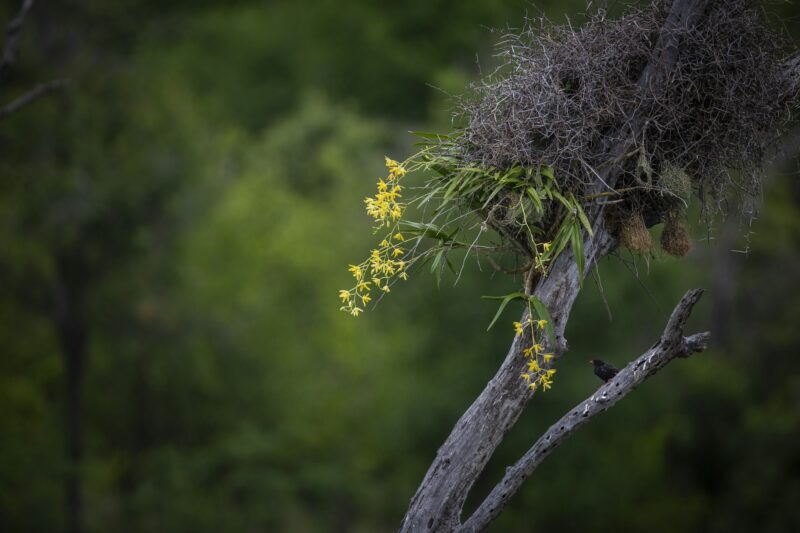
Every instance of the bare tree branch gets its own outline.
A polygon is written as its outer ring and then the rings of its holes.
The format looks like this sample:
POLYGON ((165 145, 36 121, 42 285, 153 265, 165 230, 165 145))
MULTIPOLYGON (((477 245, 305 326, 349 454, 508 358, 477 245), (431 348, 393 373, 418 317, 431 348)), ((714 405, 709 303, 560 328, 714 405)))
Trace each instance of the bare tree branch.
POLYGON ((4 119, 15 112, 31 103, 40 97, 56 90, 63 88, 69 83, 69 79, 56 79, 36 86, 31 90, 0 108, 0 120, 4 119))
MULTIPOLYGON (((0 82, 8 69, 16 63, 18 56, 21 31, 26 18, 33 6, 34 0, 23 0, 22 5, 16 17, 10 21, 6 28, 6 37, 0 60, 0 82)), ((4 105, 0 110, 0 121, 36 100, 42 96, 66 86, 70 81, 62 78, 39 84, 19 97, 4 105)))
POLYGON ((19 47, 19 42, 22 28, 26 17, 33 6, 33 0, 23 0, 20 10, 15 18, 6 26, 6 38, 2 54, 0 58, 0 80, 6 69, 16 63, 19 47))
POLYGON ((593 418, 611 407, 677 357, 687 357, 692 353, 705 350, 710 336, 708 332, 683 337, 683 328, 694 306, 704 292, 700 289, 695 289, 686 293, 676 307, 659 341, 650 349, 625 367, 612 379, 550 427, 518 462, 506 470, 506 474, 458 531, 474 532, 483 530, 497 517, 524 482, 553 450, 593 418))

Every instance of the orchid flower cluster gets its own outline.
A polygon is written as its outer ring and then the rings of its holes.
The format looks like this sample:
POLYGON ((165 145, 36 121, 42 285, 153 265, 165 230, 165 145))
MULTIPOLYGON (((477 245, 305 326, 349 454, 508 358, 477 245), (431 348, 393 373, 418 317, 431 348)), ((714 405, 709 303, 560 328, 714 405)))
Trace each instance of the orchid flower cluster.
POLYGON ((391 290, 390 285, 395 278, 406 280, 408 276, 406 271, 409 265, 405 258, 407 252, 402 246, 405 238, 399 230, 399 222, 407 205, 400 201, 402 189, 400 182, 406 171, 403 165, 385 156, 385 163, 389 173, 385 179, 378 179, 376 196, 364 198, 367 214, 376 221, 375 232, 387 228, 387 232, 377 248, 371 250, 369 257, 358 265, 349 265, 349 270, 355 281, 355 285, 351 289, 338 291, 343 305, 339 308, 357 317, 363 311, 363 306, 372 300, 371 292, 374 288, 388 294, 391 290))
POLYGON ((550 364, 555 356, 551 353, 544 353, 544 348, 540 341, 537 337, 536 332, 542 332, 547 324, 547 320, 541 319, 535 321, 529 308, 528 320, 524 323, 516 322, 513 323, 514 329, 518 336, 524 335, 526 330, 529 330, 531 339, 531 345, 523 350, 523 355, 527 361, 527 370, 521 374, 521 378, 529 384, 529 388, 534 391, 540 388, 545 392, 552 387, 552 379, 556 372, 556 369, 550 368, 550 364))
MULTIPOLYGON (((591 227, 577 199, 560 194, 557 182, 550 167, 513 168, 504 171, 465 165, 447 156, 431 154, 427 148, 401 163, 385 156, 388 174, 377 181, 375 194, 364 199, 367 214, 374 220, 374 233, 383 233, 380 242, 361 263, 348 265, 355 284, 351 288, 340 290, 341 310, 358 317, 375 296, 391 292, 391 286, 397 279, 406 280, 410 266, 431 260, 431 271, 440 276, 444 265, 454 269, 446 254, 456 248, 487 255, 489 261, 497 270, 506 271, 494 262, 488 254, 510 250, 502 245, 485 245, 457 238, 463 227, 457 224, 448 226, 446 216, 444 225, 437 226, 432 222, 414 222, 403 219, 408 202, 404 202, 402 180, 407 173, 430 171, 434 176, 424 187, 425 193, 409 200, 417 207, 436 201, 438 216, 443 212, 455 212, 466 206, 480 205, 491 214, 493 208, 488 207, 493 199, 503 205, 503 200, 497 200, 500 190, 510 190, 509 198, 516 198, 517 202, 505 206, 511 220, 519 214, 521 228, 527 232, 532 256, 524 270, 531 275, 545 276, 552 260, 567 246, 572 246, 579 270, 583 270, 584 262, 582 229, 591 232, 591 227), (545 215, 548 209, 566 213, 553 228, 553 237, 545 242, 538 240, 549 231, 536 225, 545 215), (420 252, 417 246, 423 237, 436 243, 420 252), (406 245, 406 232, 410 243, 418 243, 412 246, 406 245)), ((530 344, 524 351, 526 370, 520 375, 532 391, 551 388, 556 371, 551 364, 555 356, 551 353, 544 353, 544 329, 550 335, 553 326, 548 326, 549 314, 544 304, 531 295, 518 292, 500 297, 486 297, 503 300, 489 328, 493 325, 509 302, 516 299, 528 300, 528 319, 525 323, 514 322, 517 335, 530 334, 530 344)))

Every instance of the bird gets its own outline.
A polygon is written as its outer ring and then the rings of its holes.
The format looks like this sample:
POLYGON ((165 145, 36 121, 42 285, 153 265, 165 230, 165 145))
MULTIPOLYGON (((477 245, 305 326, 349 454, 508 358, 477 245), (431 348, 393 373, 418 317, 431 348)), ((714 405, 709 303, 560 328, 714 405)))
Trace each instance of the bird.
POLYGON ((615 376, 620 371, 608 363, 598 359, 593 359, 588 362, 594 365, 594 374, 605 382, 607 382, 615 376))

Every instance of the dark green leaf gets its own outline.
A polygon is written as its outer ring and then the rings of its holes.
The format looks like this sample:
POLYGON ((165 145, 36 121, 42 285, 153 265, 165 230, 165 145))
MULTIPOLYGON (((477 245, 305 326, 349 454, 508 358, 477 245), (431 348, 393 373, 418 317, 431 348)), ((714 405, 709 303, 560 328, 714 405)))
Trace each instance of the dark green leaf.
POLYGON ((529 186, 527 189, 527 193, 532 202, 535 204, 537 212, 542 215, 543 211, 543 205, 540 197, 535 188, 529 186))
POLYGON ((573 196, 572 199, 576 208, 578 218, 584 227, 587 231, 590 237, 593 237, 593 232, 591 224, 588 219, 584 211, 581 206, 573 196))
POLYGON ((457 233, 458 229, 457 227, 451 234, 447 234, 444 230, 432 224, 419 223, 408 221, 403 221, 402 223, 403 231, 405 231, 412 235, 417 235, 439 240, 445 243, 452 241, 454 235, 457 233))
POLYGON ((438 140, 448 140, 452 138, 452 136, 443 134, 434 133, 419 131, 411 131, 410 133, 414 135, 425 139, 438 140))
POLYGON ((482 296, 483 299, 498 300, 502 300, 500 305, 493 319, 489 325, 487 331, 492 327, 501 315, 504 309, 511 300, 518 299, 525 299, 526 295, 521 292, 515 292, 502 296, 482 296))
POLYGON ((585 266, 585 258, 583 248, 583 241, 580 228, 576 223, 570 226, 570 239, 573 253, 579 272, 579 277, 581 285, 582 285, 585 266))
POLYGON ((556 339, 553 320, 545 305, 539 299, 534 296, 530 296, 528 299, 533 307, 539 319, 543 319, 548 321, 544 328, 550 342, 550 346, 555 349, 556 345, 556 339))

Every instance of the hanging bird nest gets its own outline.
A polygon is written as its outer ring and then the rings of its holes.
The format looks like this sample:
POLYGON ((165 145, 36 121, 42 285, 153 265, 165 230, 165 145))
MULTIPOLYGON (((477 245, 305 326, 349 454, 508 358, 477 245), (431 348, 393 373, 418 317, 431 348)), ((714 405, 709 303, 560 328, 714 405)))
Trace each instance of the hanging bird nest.
POLYGON ((667 214, 660 240, 661 248, 671 256, 681 258, 686 256, 692 248, 691 240, 685 224, 681 219, 681 215, 678 211, 667 214))
POLYGON ((643 219, 641 213, 635 212, 620 221, 618 227, 618 233, 620 245, 635 253, 644 253, 652 250, 652 239, 643 219))

